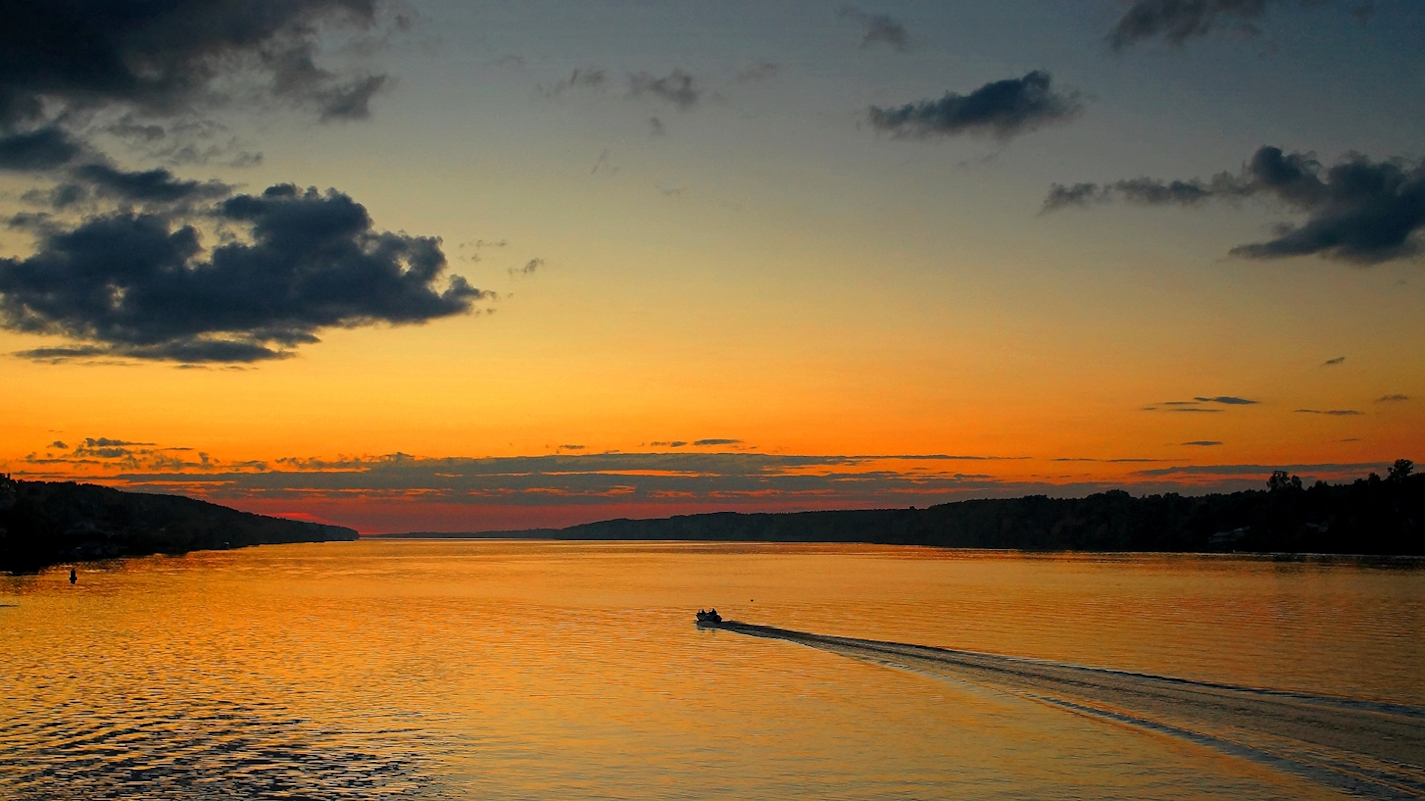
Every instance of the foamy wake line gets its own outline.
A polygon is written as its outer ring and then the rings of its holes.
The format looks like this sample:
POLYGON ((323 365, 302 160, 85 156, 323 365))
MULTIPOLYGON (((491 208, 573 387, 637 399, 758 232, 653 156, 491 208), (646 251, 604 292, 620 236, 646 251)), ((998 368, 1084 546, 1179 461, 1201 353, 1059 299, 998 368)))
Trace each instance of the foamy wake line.
POLYGON ((1258 689, 961 650, 824 635, 728 621, 717 628, 746 635, 783 640, 896 667, 961 680, 1037 701, 1082 715, 1168 735, 1302 776, 1334 788, 1371 799, 1425 798, 1425 708, 1258 689))

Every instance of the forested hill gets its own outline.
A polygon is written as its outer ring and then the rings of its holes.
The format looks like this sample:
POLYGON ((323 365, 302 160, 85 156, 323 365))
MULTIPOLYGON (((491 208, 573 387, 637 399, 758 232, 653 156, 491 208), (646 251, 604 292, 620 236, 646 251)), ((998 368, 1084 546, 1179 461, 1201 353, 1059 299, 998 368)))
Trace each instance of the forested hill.
POLYGON ((88 484, 16 481, 0 475, 0 571, 28 571, 63 562, 162 553, 177 554, 195 550, 231 548, 264 544, 357 539, 357 531, 348 528, 289 520, 241 512, 227 507, 178 496, 134 493, 88 484))
POLYGON ((797 542, 850 542, 1050 551, 1279 552, 1392 555, 1425 555, 1425 475, 1411 475, 1411 463, 1401 459, 1386 479, 1375 476, 1349 484, 1304 486, 1296 477, 1278 472, 1265 490, 1191 497, 1172 494, 1135 497, 1124 491, 1110 491, 1075 500, 1035 496, 1011 499, 970 500, 925 508, 768 514, 717 513, 649 520, 610 520, 562 529, 474 535, 586 540, 687 540, 797 542))

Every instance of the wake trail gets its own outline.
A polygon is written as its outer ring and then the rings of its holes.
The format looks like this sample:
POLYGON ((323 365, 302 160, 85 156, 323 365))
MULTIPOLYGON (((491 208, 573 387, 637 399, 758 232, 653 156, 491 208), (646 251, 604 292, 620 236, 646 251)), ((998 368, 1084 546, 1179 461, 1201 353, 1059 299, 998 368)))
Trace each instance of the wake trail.
POLYGON ((817 634, 726 620, 712 627, 744 635, 787 641, 885 665, 973 683, 1095 719, 1153 731, 1277 768, 1361 797, 1383 800, 1425 798, 1425 708, 1247 687, 955 649, 817 634))

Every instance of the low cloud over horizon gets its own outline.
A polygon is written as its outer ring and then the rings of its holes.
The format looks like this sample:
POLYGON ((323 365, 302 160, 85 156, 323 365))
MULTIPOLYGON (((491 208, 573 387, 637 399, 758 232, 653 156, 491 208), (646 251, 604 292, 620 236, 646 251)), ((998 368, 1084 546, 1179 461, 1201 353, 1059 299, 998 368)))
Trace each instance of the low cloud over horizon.
MULTIPOLYGON (((373 531, 371 520, 406 521, 401 530, 422 530, 430 520, 461 520, 465 531, 567 525, 618 516, 665 516, 716 510, 759 511, 902 507, 969 499, 1043 494, 1066 497, 1125 487, 1138 494, 1173 492, 1193 494, 1258 487, 1273 470, 1286 469, 1312 479, 1345 480, 1383 469, 1389 463, 1142 466, 1159 460, 1140 458, 1097 459, 1012 457, 966 454, 780 455, 744 452, 582 453, 583 446, 563 445, 559 454, 503 457, 420 457, 403 454, 328 459, 283 457, 265 461, 224 462, 203 451, 91 436, 68 450, 61 441, 8 467, 17 478, 94 480, 129 490, 175 492, 251 510, 310 515, 373 531), (1094 462, 1124 466, 1117 478, 1085 478, 1048 466, 1055 463, 1094 462)), ((1211 447, 1222 443, 1203 440, 1183 444, 1211 447)))

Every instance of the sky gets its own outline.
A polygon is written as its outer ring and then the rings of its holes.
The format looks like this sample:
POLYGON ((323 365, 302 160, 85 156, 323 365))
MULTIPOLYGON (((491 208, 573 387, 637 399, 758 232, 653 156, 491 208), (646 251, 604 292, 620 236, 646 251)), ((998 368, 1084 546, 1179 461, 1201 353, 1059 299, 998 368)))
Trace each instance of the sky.
POLYGON ((1275 468, 1312 480, 1349 481, 1425 451, 1425 144, 1425 6, 1411 1, 1258 0, 1029 2, 455 2, 451 0, 157 0, 142 5, 66 0, 0 10, 0 469, 22 479, 76 480, 204 498, 247 510, 350 525, 363 532, 505 530, 698 512, 921 506, 975 497, 1217 491, 1261 486, 1275 468))

